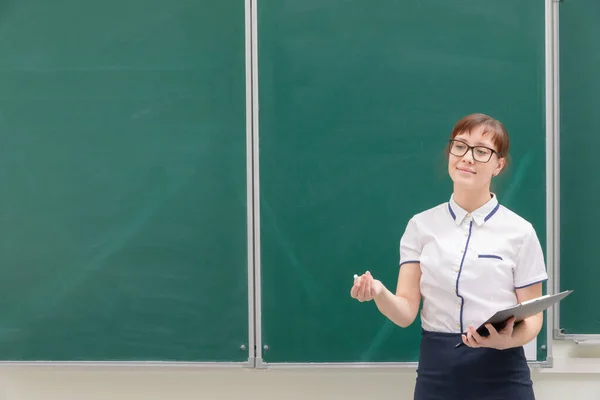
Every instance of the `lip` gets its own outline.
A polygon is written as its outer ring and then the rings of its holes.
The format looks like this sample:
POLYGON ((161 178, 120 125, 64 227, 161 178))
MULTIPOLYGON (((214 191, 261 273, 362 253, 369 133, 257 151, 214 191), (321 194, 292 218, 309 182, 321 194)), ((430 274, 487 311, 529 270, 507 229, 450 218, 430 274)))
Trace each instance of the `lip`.
POLYGON ((473 174, 477 173, 474 171, 473 171, 466 169, 458 167, 457 166, 457 170, 468 173, 473 174))

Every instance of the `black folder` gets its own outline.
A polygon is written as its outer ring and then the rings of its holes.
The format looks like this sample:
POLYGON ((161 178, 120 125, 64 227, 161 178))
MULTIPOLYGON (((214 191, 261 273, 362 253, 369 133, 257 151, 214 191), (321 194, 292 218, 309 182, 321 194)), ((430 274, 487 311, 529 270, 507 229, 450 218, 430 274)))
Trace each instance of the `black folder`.
MULTIPOLYGON (((574 291, 568 290, 552 295, 546 295, 520 303, 514 306, 498 311, 478 327, 476 331, 480 336, 484 337, 489 336, 489 332, 485 325, 489 323, 498 331, 502 330, 506 325, 506 323, 510 318, 515 317, 515 325, 527 318, 545 310, 562 300, 574 291)), ((454 347, 457 348, 464 344, 462 341, 454 347)))

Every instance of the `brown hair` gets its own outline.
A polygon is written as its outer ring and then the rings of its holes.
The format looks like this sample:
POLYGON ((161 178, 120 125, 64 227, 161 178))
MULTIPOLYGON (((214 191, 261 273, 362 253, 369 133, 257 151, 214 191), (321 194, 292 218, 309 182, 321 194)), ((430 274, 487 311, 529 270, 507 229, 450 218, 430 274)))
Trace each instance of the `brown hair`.
POLYGON ((464 117, 456 123, 451 133, 450 138, 451 139, 455 138, 458 134, 466 133, 470 134, 472 130, 483 126, 483 130, 482 134, 491 134, 493 143, 497 152, 499 153, 500 157, 504 157, 508 156, 509 148, 510 145, 509 136, 504 126, 500 121, 496 120, 489 116, 484 114, 472 114, 464 117))
MULTIPOLYGON (((450 139, 454 139, 458 135, 464 133, 470 134, 471 131, 482 126, 483 130, 482 134, 488 134, 492 135, 491 139, 499 156, 505 158, 505 167, 507 166, 509 159, 509 152, 510 142, 508 133, 503 124, 499 121, 487 115, 480 113, 476 113, 465 116, 456 123, 450 135, 450 139)), ((449 153, 450 144, 448 144, 447 153, 449 153)))

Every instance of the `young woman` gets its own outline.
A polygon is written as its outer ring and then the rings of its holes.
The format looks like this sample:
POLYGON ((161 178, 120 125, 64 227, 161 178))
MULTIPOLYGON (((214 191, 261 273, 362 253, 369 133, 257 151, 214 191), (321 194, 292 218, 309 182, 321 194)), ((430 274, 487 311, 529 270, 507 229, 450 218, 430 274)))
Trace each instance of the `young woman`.
POLYGON ((421 298, 424 304, 421 313, 422 336, 414 399, 419 400, 517 399, 531 400, 535 398, 523 346, 538 336, 544 318, 541 313, 515 325, 512 318, 500 332, 489 325, 490 336, 482 337, 474 330, 498 310, 542 295, 542 282, 548 279, 541 245, 532 224, 498 203, 496 195, 490 191, 490 181, 504 169, 509 149, 509 137, 502 123, 486 115, 474 113, 458 121, 451 134, 448 146, 448 171, 454 185, 449 201, 415 215, 409 221, 400 242, 400 269, 396 291, 392 293, 368 271, 356 279, 350 295, 362 302, 374 300, 379 310, 392 321, 403 328, 411 325, 418 314, 421 298), (454 347, 462 341, 464 346, 454 347))

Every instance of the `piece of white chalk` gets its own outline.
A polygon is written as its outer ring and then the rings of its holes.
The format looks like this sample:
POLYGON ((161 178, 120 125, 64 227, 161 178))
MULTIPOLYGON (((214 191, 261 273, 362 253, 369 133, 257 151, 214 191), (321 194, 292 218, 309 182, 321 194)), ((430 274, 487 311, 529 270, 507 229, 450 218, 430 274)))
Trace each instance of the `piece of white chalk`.
POLYGON ((354 278, 355 280, 359 277, 358 276, 357 274, 354 274, 354 278))

